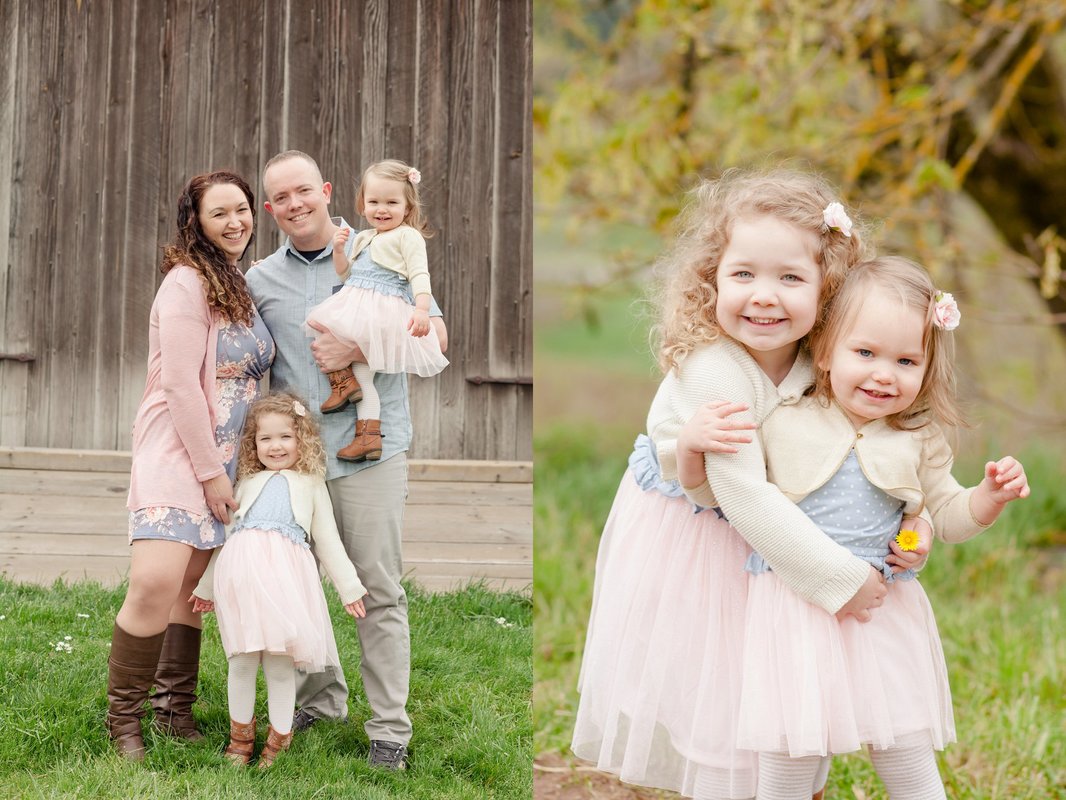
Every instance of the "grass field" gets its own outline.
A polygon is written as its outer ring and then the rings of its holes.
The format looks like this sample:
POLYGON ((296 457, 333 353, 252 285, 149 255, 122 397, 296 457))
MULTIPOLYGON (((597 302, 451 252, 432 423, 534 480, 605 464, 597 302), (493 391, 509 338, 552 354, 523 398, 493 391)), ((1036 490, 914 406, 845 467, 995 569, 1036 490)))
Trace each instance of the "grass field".
MULTIPOLYGON (((476 585, 451 594, 432 595, 409 589, 412 653, 411 693, 408 708, 415 730, 408 771, 390 774, 365 765, 368 746, 361 723, 369 714, 357 669, 358 649, 355 626, 344 613, 331 589, 327 590, 338 646, 351 690, 349 724, 324 723, 296 736, 291 750, 281 756, 269 772, 233 768, 220 756, 228 734, 226 667, 213 615, 207 615, 196 717, 208 740, 194 745, 146 733, 148 756, 143 764, 127 764, 113 754, 104 731, 106 668, 112 625, 125 592, 87 584, 43 588, 0 581, 0 648, 3 678, 0 682, 0 798, 329 798, 338 797, 479 800, 483 798, 525 800, 531 794, 531 601, 525 594, 492 592, 476 585)), ((262 676, 257 694, 258 748, 264 743, 267 718, 262 676)))
MULTIPOLYGON (((949 797, 960 800, 1066 798, 1066 746, 1063 666, 1066 662, 1062 615, 1066 599, 1066 469, 1056 440, 1061 431, 1040 442, 1014 443, 1012 452, 1025 460, 1033 488, 1032 498, 1012 505, 990 532, 961 546, 938 545, 921 579, 936 611, 950 672, 959 741, 941 755, 940 764, 949 797)), ((535 506, 534 653, 534 748, 537 753, 567 752, 577 698, 575 689, 591 595, 600 532, 624 469, 634 436, 644 428, 644 417, 657 380, 642 342, 645 332, 632 322, 631 301, 622 291, 595 298, 597 325, 590 325, 561 288, 539 293, 536 338, 535 506)), ((884 798, 883 790, 864 755, 835 759, 827 798, 884 798)), ((978 480, 984 456, 1004 454, 990 452, 991 431, 968 431, 964 454, 954 473, 962 482, 978 480)), ((537 240, 538 281, 541 247, 537 240)))

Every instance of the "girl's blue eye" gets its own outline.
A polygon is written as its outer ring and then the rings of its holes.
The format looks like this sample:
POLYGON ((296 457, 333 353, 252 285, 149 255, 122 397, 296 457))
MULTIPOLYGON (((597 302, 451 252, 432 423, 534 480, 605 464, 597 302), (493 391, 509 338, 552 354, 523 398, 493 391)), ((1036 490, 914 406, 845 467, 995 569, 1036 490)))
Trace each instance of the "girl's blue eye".
POLYGON ((900 358, 898 363, 905 366, 909 366, 914 364, 915 362, 908 358, 900 358))
POLYGON ((860 349, 856 351, 860 356, 864 358, 868 358, 872 356, 872 351, 865 349, 860 349))

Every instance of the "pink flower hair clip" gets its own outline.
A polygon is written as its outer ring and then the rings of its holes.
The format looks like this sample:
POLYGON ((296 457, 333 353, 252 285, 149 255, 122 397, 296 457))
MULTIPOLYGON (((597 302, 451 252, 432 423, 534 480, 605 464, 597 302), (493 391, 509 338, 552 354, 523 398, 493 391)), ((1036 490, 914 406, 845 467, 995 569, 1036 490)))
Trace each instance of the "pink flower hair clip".
POLYGON ((420 183, 421 179, 421 175, 419 171, 414 168, 409 168, 407 175, 407 179, 411 184, 416 185, 420 183))
POLYGON ((853 224, 851 220, 848 216, 842 204, 838 202, 831 202, 823 211, 823 223, 822 232, 825 233, 831 230, 839 231, 846 237, 850 237, 853 224))
POLYGON ((953 331, 959 326, 961 319, 961 313, 952 294, 938 290, 934 297, 934 304, 933 323, 938 327, 947 331, 953 331))
POLYGON ((306 417, 306 409, 300 401, 297 400, 293 402, 293 411, 297 416, 302 417, 306 417))

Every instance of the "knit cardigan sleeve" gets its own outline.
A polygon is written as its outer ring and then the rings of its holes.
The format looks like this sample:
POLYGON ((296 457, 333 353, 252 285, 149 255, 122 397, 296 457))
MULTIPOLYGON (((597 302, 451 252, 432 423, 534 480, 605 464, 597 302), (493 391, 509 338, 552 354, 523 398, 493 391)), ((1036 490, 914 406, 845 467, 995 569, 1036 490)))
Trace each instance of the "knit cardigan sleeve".
POLYGON ((919 481, 925 497, 925 511, 930 511, 935 538, 951 543, 963 542, 980 534, 990 526, 980 522, 973 516, 969 503, 973 488, 962 487, 952 475, 953 454, 945 436, 939 429, 934 429, 923 442, 922 459, 919 468, 919 481))
POLYGON ((331 581, 336 588, 343 604, 347 605, 366 595, 367 591, 361 582, 354 566, 344 549, 336 524, 331 502, 325 482, 321 479, 313 479, 313 515, 309 531, 316 556, 324 567, 331 581))
MULTIPOLYGON (((708 482, 697 488, 696 496, 713 486, 715 499, 728 520, 769 564, 781 580, 803 598, 833 614, 857 592, 868 576, 870 566, 828 537, 767 479, 762 443, 757 435, 750 444, 742 445, 736 454, 707 454, 705 460, 708 482)), ((777 396, 768 390, 756 364, 721 355, 728 350, 711 346, 690 354, 672 382, 667 395, 674 419, 671 430, 685 424, 702 404, 715 400, 744 402, 751 409, 735 418, 759 424, 776 405, 777 396)))
POLYGON ((201 382, 201 374, 206 356, 212 319, 200 278, 192 269, 178 267, 170 280, 165 280, 157 296, 158 329, 160 356, 160 383, 174 428, 190 458, 196 478, 203 482, 223 473, 225 469, 217 448, 211 421, 212 417, 201 382))
POLYGON ((398 243, 406 275, 411 287, 412 294, 416 297, 421 294, 431 295, 431 284, 428 266, 427 250, 424 237, 419 232, 412 228, 405 226, 399 229, 398 243))

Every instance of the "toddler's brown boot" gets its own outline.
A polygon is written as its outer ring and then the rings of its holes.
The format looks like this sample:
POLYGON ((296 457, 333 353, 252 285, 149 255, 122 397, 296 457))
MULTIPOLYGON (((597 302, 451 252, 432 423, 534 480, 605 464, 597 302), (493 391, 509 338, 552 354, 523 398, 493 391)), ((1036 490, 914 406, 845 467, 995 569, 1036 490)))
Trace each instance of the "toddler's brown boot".
POLYGON ((357 419, 355 429, 355 436, 351 443, 337 452, 337 458, 344 461, 359 462, 366 460, 380 460, 382 453, 382 441, 383 436, 380 431, 380 419, 357 419))
POLYGON ((266 769, 270 767, 279 753, 288 749, 291 743, 293 735, 291 731, 286 734, 279 734, 271 725, 268 730, 268 737, 263 750, 260 755, 257 765, 259 769, 266 769))
POLYGON ((231 726, 229 742, 224 752, 225 758, 235 765, 241 766, 249 764, 253 754, 256 726, 256 721, 254 716, 249 723, 240 723, 231 719, 231 726))
POLYGON ((331 393, 329 397, 320 407, 321 413, 326 414, 342 411, 351 403, 359 402, 363 397, 363 391, 351 368, 347 367, 343 369, 326 373, 331 387, 331 393))

